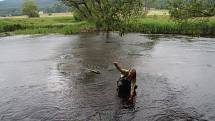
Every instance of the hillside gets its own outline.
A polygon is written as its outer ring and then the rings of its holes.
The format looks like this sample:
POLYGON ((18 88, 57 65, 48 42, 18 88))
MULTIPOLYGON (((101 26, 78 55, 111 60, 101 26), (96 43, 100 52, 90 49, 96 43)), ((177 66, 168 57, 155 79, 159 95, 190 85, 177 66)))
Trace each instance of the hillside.
MULTIPOLYGON (((20 9, 23 2, 23 0, 0 0, 0 16, 15 15, 19 15, 21 14, 20 9)), ((55 12, 57 8, 59 11, 59 12, 68 10, 69 9, 62 5, 60 7, 59 4, 58 0, 35 0, 36 3, 39 9, 39 10, 43 10, 44 11, 50 9, 48 10, 52 9, 51 11, 55 12)))

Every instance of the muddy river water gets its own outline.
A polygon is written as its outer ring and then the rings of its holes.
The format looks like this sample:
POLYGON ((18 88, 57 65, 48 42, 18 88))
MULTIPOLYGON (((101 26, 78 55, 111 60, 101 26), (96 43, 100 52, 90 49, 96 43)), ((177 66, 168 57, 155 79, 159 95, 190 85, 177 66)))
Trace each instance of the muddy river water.
POLYGON ((154 35, 134 34, 128 34, 121 38, 116 34, 112 34, 108 39, 101 34, 84 34, 71 36, 57 35, 35 35, 0 37, 0 121, 71 121, 75 120, 92 121, 170 121, 215 121, 215 38, 195 38, 184 36, 154 35), (119 77, 119 73, 112 65, 113 60, 121 63, 124 68, 134 67, 137 71, 137 95, 132 102, 119 98, 116 92, 116 82, 119 77), (95 70, 101 72, 98 75, 89 70, 95 70))

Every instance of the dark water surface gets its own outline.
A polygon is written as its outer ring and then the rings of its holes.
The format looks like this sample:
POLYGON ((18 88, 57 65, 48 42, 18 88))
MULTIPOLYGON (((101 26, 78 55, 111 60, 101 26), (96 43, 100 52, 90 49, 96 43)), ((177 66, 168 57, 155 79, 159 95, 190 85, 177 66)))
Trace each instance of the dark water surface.
POLYGON ((215 39, 211 38, 194 38, 183 36, 151 35, 133 34, 129 34, 121 38, 116 34, 112 34, 108 40, 103 35, 89 35, 84 35, 68 36, 58 35, 36 36, 13 36, 0 38, 0 121, 42 121, 51 120, 55 121, 86 120, 98 121, 101 120, 107 121, 111 120, 122 121, 204 121, 215 121, 215 39), (137 95, 132 104, 131 103, 116 96, 116 81, 120 74, 115 70, 112 64, 113 61, 119 61, 125 68, 132 67, 136 68, 137 72, 137 85, 138 83, 137 95), (100 74, 96 74, 90 71, 90 69, 100 71, 100 74))

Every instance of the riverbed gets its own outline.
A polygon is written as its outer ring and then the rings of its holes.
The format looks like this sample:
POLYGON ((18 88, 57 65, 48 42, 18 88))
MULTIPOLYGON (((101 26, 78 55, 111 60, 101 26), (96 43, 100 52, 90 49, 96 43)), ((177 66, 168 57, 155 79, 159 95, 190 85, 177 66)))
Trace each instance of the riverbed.
POLYGON ((112 33, 109 38, 102 34, 84 34, 67 36, 63 35, 20 35, 16 36, 0 37, 0 121, 7 121, 67 121, 79 120, 87 121, 107 121, 111 120, 118 121, 215 121, 215 38, 200 38, 176 35, 150 35, 134 33, 119 37, 117 33, 112 33), (125 68, 133 67, 137 70, 137 94, 132 103, 117 96, 116 87, 116 82, 121 74, 113 67, 112 61, 117 61, 125 68))

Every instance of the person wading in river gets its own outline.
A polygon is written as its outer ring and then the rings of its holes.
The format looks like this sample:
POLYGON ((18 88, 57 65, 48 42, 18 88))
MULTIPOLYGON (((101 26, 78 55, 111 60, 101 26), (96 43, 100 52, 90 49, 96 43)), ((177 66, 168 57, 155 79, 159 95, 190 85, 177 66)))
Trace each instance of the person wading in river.
POLYGON ((128 96, 130 101, 131 99, 132 101, 133 97, 137 94, 136 93, 135 89, 137 88, 136 83, 136 70, 134 69, 129 68, 127 71, 127 69, 123 69, 119 66, 118 62, 113 62, 113 63, 118 71, 121 73, 121 76, 117 82, 117 87, 118 95, 122 97, 123 96, 128 96))

